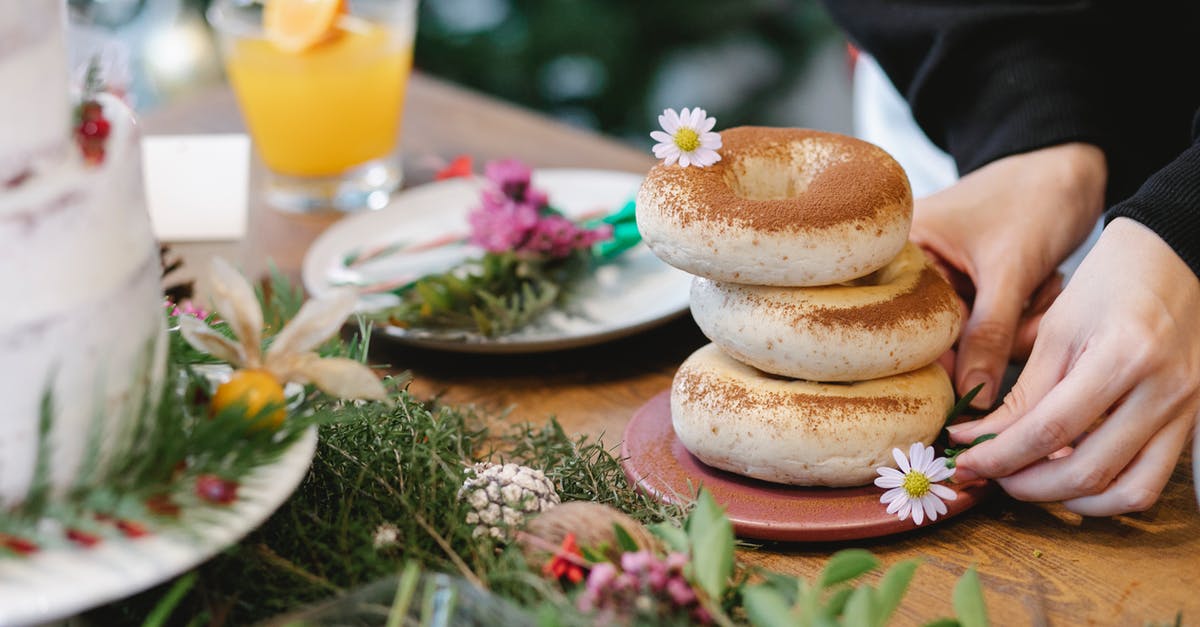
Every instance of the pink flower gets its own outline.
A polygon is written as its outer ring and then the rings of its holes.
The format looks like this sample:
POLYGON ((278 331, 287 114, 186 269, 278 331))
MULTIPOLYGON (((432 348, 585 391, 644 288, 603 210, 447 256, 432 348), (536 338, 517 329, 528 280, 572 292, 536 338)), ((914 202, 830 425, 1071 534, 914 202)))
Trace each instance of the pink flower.
POLYGON ((190 315, 205 321, 210 313, 190 300, 185 300, 179 303, 174 303, 167 299, 164 304, 167 309, 170 316, 177 317, 185 315, 190 315))
POLYGON ((527 192, 530 188, 530 183, 532 172, 529 166, 516 159, 505 159, 488 162, 485 167, 485 177, 491 182, 506 196, 517 201, 527 201, 527 192))
POLYGON ((512 252, 556 259, 567 257, 575 251, 586 249, 611 237, 612 227, 607 225, 591 229, 580 226, 549 208, 547 194, 530 185, 531 171, 529 167, 517 160, 508 159, 490 162, 485 166, 485 175, 489 184, 482 193, 481 206, 467 215, 471 230, 469 242, 493 253, 512 252))

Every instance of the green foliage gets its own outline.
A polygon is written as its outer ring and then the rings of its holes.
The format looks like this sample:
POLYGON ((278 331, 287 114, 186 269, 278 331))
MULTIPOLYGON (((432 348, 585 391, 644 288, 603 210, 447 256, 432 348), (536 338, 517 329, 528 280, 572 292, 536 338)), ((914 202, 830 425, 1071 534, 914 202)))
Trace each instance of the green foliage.
POLYGON ((731 523, 709 492, 701 491, 685 525, 689 546, 691 561, 690 565, 692 581, 704 592, 711 601, 720 602, 728 589, 734 566, 734 536, 731 523))
POLYGON ((428 275, 393 291, 402 301, 394 306, 373 314, 373 318, 396 326, 430 332, 469 333, 489 337, 505 334, 525 326, 553 307, 562 303, 568 291, 564 288, 583 275, 589 264, 589 256, 582 252, 557 260, 527 259, 510 252, 506 253, 487 253, 481 257, 469 260, 447 272, 428 275))
MULTIPOLYGON (((855 627, 880 627, 888 624, 909 586, 920 563, 915 559, 896 563, 884 573, 876 586, 854 581, 880 568, 878 559, 864 549, 847 549, 833 554, 816 583, 780 575, 767 576, 763 583, 747 587, 742 594, 748 620, 756 627, 836 626, 855 627)), ((972 566, 956 584, 953 601, 957 619, 941 619, 929 624, 983 627, 987 625, 986 612, 977 574, 972 566)))
POLYGON ((962 627, 987 627, 989 623, 987 618, 984 598, 981 585, 975 568, 971 566, 956 584, 953 593, 953 605, 957 619, 962 627))
POLYGON ((769 124, 769 111, 786 108, 787 99, 816 44, 837 32, 817 2, 809 0, 798 2, 703 0, 577 0, 570 2, 509 0, 485 5, 496 11, 466 12, 463 4, 450 2, 421 2, 415 61, 425 71, 529 107, 596 127, 609 134, 646 140, 662 107, 704 106, 720 120, 722 128, 751 123, 769 124), (741 59, 749 51, 754 70, 725 81, 724 74, 673 72, 682 60, 708 61, 708 65, 734 52, 741 59), (662 101, 662 98, 711 97, 711 102, 662 101), (714 81, 718 87, 688 86, 688 81, 714 81), (664 87, 682 79, 686 86, 664 93, 664 87), (568 90, 560 87, 564 73, 570 77, 568 90))

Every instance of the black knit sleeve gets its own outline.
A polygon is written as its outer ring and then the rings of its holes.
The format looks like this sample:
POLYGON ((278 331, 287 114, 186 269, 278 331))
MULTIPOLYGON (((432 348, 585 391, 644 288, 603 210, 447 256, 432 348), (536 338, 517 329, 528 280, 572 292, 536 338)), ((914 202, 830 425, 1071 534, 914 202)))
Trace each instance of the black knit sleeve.
MULTIPOLYGON (((1200 278, 1200 134, 1194 144, 1173 161, 1150 177, 1133 196, 1113 206, 1106 214, 1107 221, 1120 217, 1128 217, 1145 225, 1161 237, 1189 266, 1200 278)), ((1200 131, 1200 112, 1197 112, 1197 126, 1200 131)))
POLYGON ((957 2, 930 0, 827 0, 827 7, 857 45, 874 56, 911 105, 915 119, 935 143, 952 154, 962 175, 1004 156, 1071 141, 1083 141, 1106 147, 1110 113, 1096 103, 1104 102, 1105 70, 1101 57, 1112 44, 1099 41, 1105 23, 1103 15, 1088 2, 1043 0, 1025 2, 981 0, 957 2))

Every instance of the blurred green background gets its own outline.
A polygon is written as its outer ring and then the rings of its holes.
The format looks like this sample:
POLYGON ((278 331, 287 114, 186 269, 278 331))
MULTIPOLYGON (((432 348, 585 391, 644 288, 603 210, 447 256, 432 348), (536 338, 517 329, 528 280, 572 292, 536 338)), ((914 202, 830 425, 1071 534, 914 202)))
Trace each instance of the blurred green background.
MULTIPOLYGON (((741 124, 794 125, 848 132, 850 124, 849 81, 843 40, 816 1, 804 0, 423 0, 414 61, 419 70, 645 147, 663 107, 703 106, 725 127, 741 124)), ((113 82, 126 84, 135 105, 144 112, 224 80, 212 37, 202 17, 208 0, 71 0, 73 59, 78 66, 98 49, 103 50, 113 82)))

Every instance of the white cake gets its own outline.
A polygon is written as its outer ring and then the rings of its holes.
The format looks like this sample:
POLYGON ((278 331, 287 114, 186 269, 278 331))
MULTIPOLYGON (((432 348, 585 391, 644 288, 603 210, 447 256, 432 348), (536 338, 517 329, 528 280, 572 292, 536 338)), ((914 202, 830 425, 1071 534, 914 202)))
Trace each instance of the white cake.
POLYGON ((88 450, 108 451, 132 418, 157 405, 164 372, 166 344, 159 260, 143 199, 138 132, 130 110, 113 97, 99 97, 111 127, 102 164, 86 165, 72 137, 63 30, 64 2, 41 0, 5 0, 0 3, 0 81, 7 95, 0 102, 0 213, 0 415, 0 506, 10 506, 23 500, 34 474, 43 399, 50 399, 50 475, 59 493, 76 482, 88 450))

